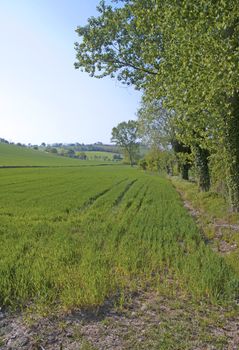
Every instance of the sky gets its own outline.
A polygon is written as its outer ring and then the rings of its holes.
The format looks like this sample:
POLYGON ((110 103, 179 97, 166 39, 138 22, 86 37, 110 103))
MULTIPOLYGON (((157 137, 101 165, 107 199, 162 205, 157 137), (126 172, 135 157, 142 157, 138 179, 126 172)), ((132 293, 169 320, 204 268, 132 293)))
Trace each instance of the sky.
POLYGON ((122 121, 136 118, 136 113, 140 100, 140 93, 131 88, 124 86, 112 78, 95 79, 74 68, 75 56, 74 44, 78 39, 75 29, 79 25, 84 25, 89 17, 97 14, 96 9, 99 0, 0 0, 0 41, 1 45, 0 64, 0 137, 13 142, 29 143, 33 144, 61 142, 66 143, 76 142, 85 143, 92 143, 100 141, 106 143, 110 142, 112 128, 122 121))

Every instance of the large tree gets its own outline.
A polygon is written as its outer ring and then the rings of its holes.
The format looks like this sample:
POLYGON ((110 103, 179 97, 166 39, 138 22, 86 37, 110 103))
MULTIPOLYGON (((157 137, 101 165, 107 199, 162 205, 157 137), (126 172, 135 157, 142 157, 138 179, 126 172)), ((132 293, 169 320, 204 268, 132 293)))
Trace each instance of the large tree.
POLYGON ((122 122, 112 129, 112 136, 111 141, 115 143, 122 148, 125 153, 129 158, 130 162, 130 165, 133 166, 135 158, 136 155, 139 147, 138 138, 138 126, 137 122, 133 120, 129 120, 128 122, 122 122))

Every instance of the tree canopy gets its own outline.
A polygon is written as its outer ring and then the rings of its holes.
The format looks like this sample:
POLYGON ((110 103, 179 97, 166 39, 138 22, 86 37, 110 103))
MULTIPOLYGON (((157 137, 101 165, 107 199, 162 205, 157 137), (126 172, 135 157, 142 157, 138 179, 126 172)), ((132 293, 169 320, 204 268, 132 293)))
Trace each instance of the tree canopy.
POLYGON ((215 1, 211 0, 184 0, 180 1, 174 0, 122 0, 120 1, 111 1, 111 6, 101 1, 98 7, 99 16, 90 18, 86 26, 79 26, 76 30, 82 40, 76 44, 77 59, 74 67, 83 69, 92 76, 99 77, 110 76, 116 78, 125 84, 133 84, 137 89, 141 89, 150 101, 164 101, 164 108, 175 115, 175 122, 178 131, 177 138, 188 146, 197 149, 196 155, 217 153, 218 149, 223 150, 230 201, 233 209, 239 211, 239 65, 239 48, 238 44, 239 30, 239 4, 237 0, 226 1, 222 0, 215 1), (198 152, 198 147, 208 152, 198 152))

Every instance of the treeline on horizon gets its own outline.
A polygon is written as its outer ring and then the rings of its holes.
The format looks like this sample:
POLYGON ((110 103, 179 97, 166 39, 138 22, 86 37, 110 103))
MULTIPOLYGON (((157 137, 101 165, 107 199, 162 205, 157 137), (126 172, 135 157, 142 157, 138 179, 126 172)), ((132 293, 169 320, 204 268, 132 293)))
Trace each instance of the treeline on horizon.
POLYGON ((15 145, 21 147, 26 147, 38 149, 39 148, 48 148, 46 147, 53 148, 66 148, 73 147, 77 149, 75 150, 82 151, 100 151, 116 153, 121 151, 114 145, 108 144, 106 144, 99 142, 91 144, 77 143, 79 142, 71 143, 47 143, 43 142, 40 144, 32 144, 30 143, 26 144, 18 142, 12 142, 7 140, 3 138, 0 138, 0 143, 10 144, 15 145))
POLYGON ((164 0, 123 0, 119 1, 111 1, 109 5, 104 1, 99 2, 97 17, 90 17, 86 25, 78 27, 76 31, 81 39, 75 44, 76 54, 75 68, 87 72, 91 77, 101 78, 107 76, 117 79, 124 84, 133 86, 142 92, 143 96, 138 112, 139 132, 151 147, 151 152, 140 164, 142 168, 163 168, 169 173, 175 172, 175 167, 181 174, 182 178, 187 179, 192 175, 196 178, 200 191, 216 191, 223 194, 227 199, 233 212, 239 212, 239 41, 239 2, 235 0, 229 1, 195 0, 190 1, 164 0))

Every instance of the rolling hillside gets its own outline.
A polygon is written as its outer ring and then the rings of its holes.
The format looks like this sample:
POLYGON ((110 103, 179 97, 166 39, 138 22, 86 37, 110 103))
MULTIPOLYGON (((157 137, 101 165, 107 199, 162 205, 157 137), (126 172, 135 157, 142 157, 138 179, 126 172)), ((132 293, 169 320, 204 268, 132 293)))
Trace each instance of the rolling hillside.
MULTIPOLYGON (((98 162, 96 161, 84 161, 76 159, 64 157, 59 156, 41 151, 31 149, 14 145, 4 144, 6 143, 0 143, 0 167, 15 166, 75 166, 95 164, 98 162)), ((102 163, 102 159, 101 161, 98 163, 102 163)))

